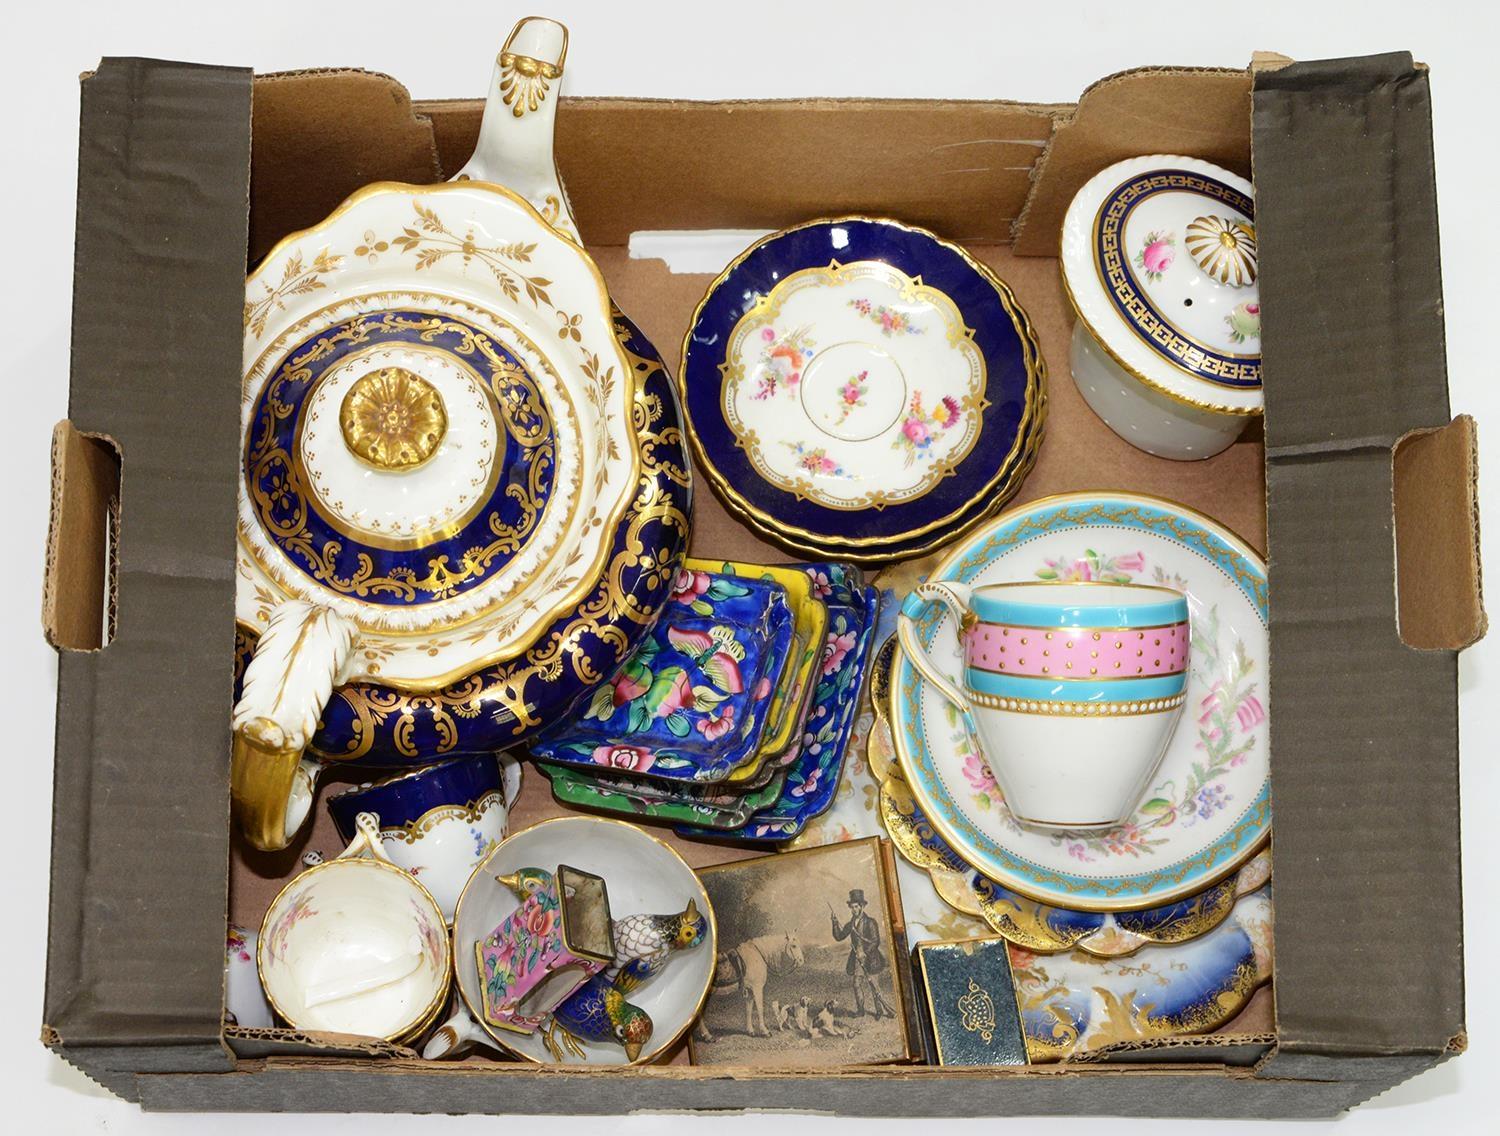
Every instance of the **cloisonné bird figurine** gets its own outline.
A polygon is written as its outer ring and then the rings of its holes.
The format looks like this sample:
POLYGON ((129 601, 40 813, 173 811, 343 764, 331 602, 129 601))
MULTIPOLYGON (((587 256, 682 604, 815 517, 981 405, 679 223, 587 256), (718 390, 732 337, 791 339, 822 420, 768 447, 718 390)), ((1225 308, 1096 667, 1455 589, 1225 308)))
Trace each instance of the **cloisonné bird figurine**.
POLYGON ((538 868, 525 867, 507 875, 498 875, 494 878, 523 901, 552 882, 555 874, 538 868))
POLYGON ((707 919, 697 910, 695 900, 691 900, 682 912, 670 914, 636 914, 614 920, 615 958, 605 974, 612 979, 622 974, 629 965, 635 962, 645 964, 631 986, 659 974, 673 953, 698 946, 706 935, 707 919))
POLYGON ((654 1025, 646 1011, 626 1000, 626 995, 646 977, 646 966, 642 960, 629 962, 612 980, 601 973, 595 975, 553 1011, 540 1028, 543 1041, 556 1061, 563 1061, 565 1052, 579 1058, 586 1056, 580 1043, 613 1041, 623 1046, 628 1061, 634 1062, 652 1035, 654 1025))

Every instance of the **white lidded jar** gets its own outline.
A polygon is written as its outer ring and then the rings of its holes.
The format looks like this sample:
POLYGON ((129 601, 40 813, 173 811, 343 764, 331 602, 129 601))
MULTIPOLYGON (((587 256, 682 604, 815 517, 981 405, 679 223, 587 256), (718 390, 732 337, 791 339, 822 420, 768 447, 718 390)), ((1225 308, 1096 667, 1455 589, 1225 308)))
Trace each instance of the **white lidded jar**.
POLYGON ((1253 185, 1234 173, 1196 158, 1151 154, 1109 165, 1075 194, 1064 221, 1061 248, 1062 278, 1077 316, 1071 341, 1071 371, 1078 389, 1095 413, 1126 441, 1143 451, 1174 460, 1205 459, 1225 450, 1263 410, 1253 185))

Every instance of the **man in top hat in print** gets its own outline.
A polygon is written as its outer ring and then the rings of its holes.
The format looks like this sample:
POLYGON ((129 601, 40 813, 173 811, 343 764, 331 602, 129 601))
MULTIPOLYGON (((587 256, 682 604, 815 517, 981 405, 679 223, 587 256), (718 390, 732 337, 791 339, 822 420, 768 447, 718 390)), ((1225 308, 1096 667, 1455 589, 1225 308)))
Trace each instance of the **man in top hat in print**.
POLYGON ((856 1016, 865 1016, 867 999, 872 1016, 878 1020, 882 1015, 894 1018, 895 1013, 882 997, 874 981, 874 976, 883 972, 886 964, 880 949, 880 931, 877 921, 866 913, 866 900, 862 889, 851 889, 847 903, 850 913, 848 922, 841 926, 836 915, 831 910, 832 932, 837 941, 850 940, 850 952, 846 965, 846 974, 852 977, 856 1016))

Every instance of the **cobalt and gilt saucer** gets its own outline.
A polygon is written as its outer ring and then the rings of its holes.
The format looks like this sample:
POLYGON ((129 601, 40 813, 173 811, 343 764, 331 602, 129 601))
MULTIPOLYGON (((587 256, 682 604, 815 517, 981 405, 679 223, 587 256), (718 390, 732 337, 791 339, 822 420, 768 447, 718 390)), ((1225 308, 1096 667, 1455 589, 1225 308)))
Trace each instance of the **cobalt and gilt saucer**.
POLYGON ((961 248, 920 229, 884 219, 847 217, 811 222, 767 237, 743 253, 714 281, 697 310, 685 341, 681 383, 696 458, 726 507, 758 532, 798 552, 866 562, 912 557, 981 523, 1013 494, 1034 459, 1044 413, 1045 368, 1031 323, 1006 284, 961 248))

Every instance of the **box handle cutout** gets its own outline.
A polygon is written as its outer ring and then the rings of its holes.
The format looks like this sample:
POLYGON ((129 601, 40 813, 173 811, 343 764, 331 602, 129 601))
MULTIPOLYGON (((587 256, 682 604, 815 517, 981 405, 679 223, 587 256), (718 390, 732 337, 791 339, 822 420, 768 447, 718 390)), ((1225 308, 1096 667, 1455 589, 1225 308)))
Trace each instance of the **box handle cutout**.
POLYGON ((55 648, 71 650, 97 650, 107 645, 114 636, 116 613, 116 569, 120 516, 121 454, 116 442, 104 436, 83 434, 65 419, 54 428, 52 448, 52 495, 44 577, 43 622, 45 637, 55 648))
POLYGON ((1409 432, 1396 443, 1392 452, 1393 496, 1398 631, 1403 642, 1412 648, 1459 650, 1483 637, 1488 622, 1483 608, 1479 532, 1476 426, 1473 419, 1463 414, 1444 427, 1409 432))

